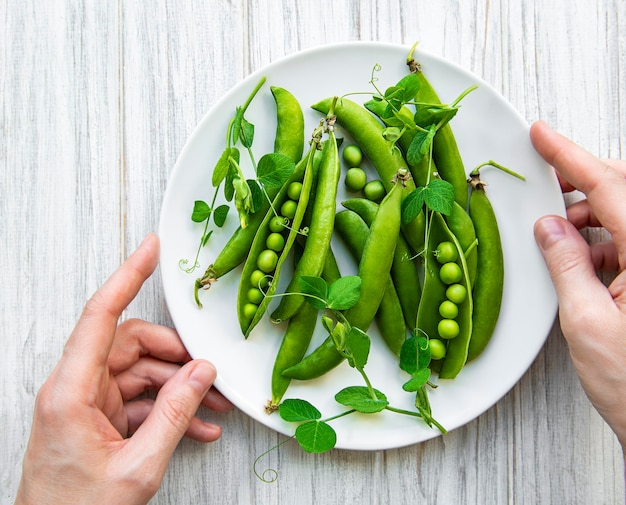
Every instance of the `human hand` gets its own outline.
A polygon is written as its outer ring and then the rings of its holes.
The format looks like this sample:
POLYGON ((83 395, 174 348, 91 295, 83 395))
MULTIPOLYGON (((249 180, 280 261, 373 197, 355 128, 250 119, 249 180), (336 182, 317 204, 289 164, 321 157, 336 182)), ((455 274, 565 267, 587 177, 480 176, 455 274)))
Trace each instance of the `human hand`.
POLYGON ((31 435, 24 459, 22 476, 15 504, 77 503, 94 504, 145 504, 158 490, 170 458, 183 435, 204 442, 216 441, 221 435, 220 427, 199 419, 195 415, 200 403, 216 411, 230 410, 233 406, 211 386, 217 374, 213 365, 203 360, 192 361, 173 329, 137 320, 130 320, 118 325, 119 317, 157 266, 159 245, 156 235, 149 235, 142 244, 88 301, 56 367, 37 395, 31 435), (146 398, 130 401, 149 389, 160 389, 155 401, 146 398))
POLYGON ((535 148, 544 159, 555 168, 563 191, 567 192, 577 189, 586 195, 585 199, 570 205, 567 210, 567 220, 554 216, 542 217, 535 225, 535 236, 555 286, 559 302, 559 314, 562 331, 568 343, 573 363, 589 399, 616 434, 622 446, 626 451, 626 328, 626 197, 626 161, 602 161, 552 130, 542 121, 531 126, 531 139, 535 148), (596 227, 603 226, 612 235, 612 241, 589 245, 578 231, 587 226, 596 227), (595 274, 598 270, 617 272, 616 277, 607 288, 595 274))

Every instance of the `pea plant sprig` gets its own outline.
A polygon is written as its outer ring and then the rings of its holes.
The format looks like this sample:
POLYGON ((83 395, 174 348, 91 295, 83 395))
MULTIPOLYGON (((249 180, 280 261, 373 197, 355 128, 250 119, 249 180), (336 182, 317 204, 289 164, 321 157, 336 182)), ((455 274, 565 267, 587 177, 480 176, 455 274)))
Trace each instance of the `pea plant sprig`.
POLYGON ((436 426, 442 433, 446 433, 445 428, 433 419, 425 388, 429 383, 430 372, 428 366, 430 362, 430 354, 427 338, 411 336, 404 344, 400 358, 400 368, 412 376, 403 387, 406 392, 418 392, 416 403, 417 412, 393 407, 389 402, 385 394, 373 386, 365 370, 368 360, 371 344, 370 337, 359 328, 352 326, 344 316, 342 311, 352 307, 359 301, 361 280, 359 276, 344 276, 329 285, 321 277, 303 276, 300 282, 302 293, 315 308, 325 310, 322 320, 322 324, 333 340, 337 351, 345 357, 350 367, 357 370, 366 385, 350 386, 338 392, 334 398, 340 404, 349 408, 345 411, 329 418, 323 418, 319 410, 308 401, 299 399, 284 399, 278 407, 279 416, 286 421, 302 423, 296 428, 294 436, 304 451, 316 453, 325 452, 333 448, 336 443, 336 433, 328 422, 353 413, 374 414, 386 410, 401 414, 422 418, 430 426, 436 426))
MULTIPOLYGON (((214 225, 219 228, 224 227, 230 208, 228 204, 215 205, 221 188, 227 202, 233 202, 238 213, 241 229, 248 225, 249 216, 261 208, 265 199, 271 203, 267 190, 282 186, 295 169, 295 162, 281 153, 268 153, 263 155, 257 163, 252 148, 255 136, 255 125, 246 119, 245 114, 253 100, 266 81, 266 77, 262 77, 250 94, 243 105, 237 106, 226 130, 226 144, 213 169, 211 183, 214 189, 210 204, 202 200, 196 200, 191 214, 191 220, 196 223, 205 223, 194 259, 190 267, 188 259, 181 259, 178 266, 189 274, 199 267, 199 256, 202 248, 206 246, 214 230, 210 229, 211 217, 214 225), (254 170, 255 178, 246 178, 241 165, 241 152, 238 145, 245 149, 254 170)), ((197 280, 195 289, 197 302, 197 290, 204 285, 204 276, 197 280)))

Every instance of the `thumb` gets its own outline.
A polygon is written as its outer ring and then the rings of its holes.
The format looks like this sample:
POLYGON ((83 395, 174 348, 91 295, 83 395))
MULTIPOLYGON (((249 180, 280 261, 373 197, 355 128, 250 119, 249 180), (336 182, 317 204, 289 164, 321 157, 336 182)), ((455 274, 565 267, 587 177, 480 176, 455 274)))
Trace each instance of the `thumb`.
POLYGON ((216 377, 215 367, 209 362, 204 360, 192 360, 183 366, 160 390, 149 415, 135 433, 130 441, 137 454, 137 459, 145 461, 147 456, 154 472, 162 476, 178 444, 188 429, 199 407, 201 402, 208 392, 216 377))
POLYGON ((564 218, 557 216, 546 216, 536 221, 534 229, 535 237, 540 250, 543 255, 557 293, 562 325, 570 323, 569 319, 573 316, 581 315, 588 312, 590 304, 605 304, 604 298, 609 294, 596 274, 589 246, 574 226, 564 218))

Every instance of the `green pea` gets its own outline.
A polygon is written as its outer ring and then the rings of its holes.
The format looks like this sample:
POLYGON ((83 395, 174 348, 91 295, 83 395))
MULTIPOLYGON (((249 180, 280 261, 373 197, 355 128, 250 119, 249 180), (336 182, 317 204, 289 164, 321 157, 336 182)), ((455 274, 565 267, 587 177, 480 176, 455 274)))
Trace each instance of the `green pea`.
POLYGON ((379 180, 373 180, 366 184, 363 189, 365 197, 369 200, 376 202, 380 201, 384 197, 385 191, 383 183, 379 180))
POLYGON ((462 278, 462 271, 459 265, 453 262, 450 262, 443 264, 439 272, 441 281, 445 284, 451 284, 458 283, 462 278))
POLYGON ((297 181, 293 181, 295 182, 290 183, 287 190, 287 194, 289 198, 295 201, 297 201, 299 198, 302 191, 302 183, 297 181))
POLYGON ((444 358, 446 354, 447 349, 445 344, 441 340, 437 339, 429 339, 429 346, 432 360, 438 360, 444 358))
POLYGON ((260 289, 256 288, 251 288, 250 290, 249 288, 247 295, 249 302, 259 305, 263 300, 264 296, 264 294, 260 289))
POLYGON ((297 203, 293 200, 289 199, 283 203, 280 210, 282 215, 289 219, 293 219, 296 213, 297 209, 297 203))
POLYGON ((285 244, 285 240, 282 234, 274 232, 274 233, 269 234, 266 240, 266 244, 267 248, 279 252, 284 248, 285 244))
POLYGON ((246 303, 243 307, 243 314, 246 319, 249 320, 253 319, 257 311, 258 307, 256 304, 252 303, 246 303))
POLYGON ((262 271, 268 273, 273 272, 276 267, 278 260, 278 256, 276 252, 267 248, 266 250, 262 251, 257 258, 257 267, 262 271))
POLYGON ((456 304, 460 304, 464 302, 467 297, 467 289, 461 284, 456 283, 451 285, 447 288, 446 293, 447 298, 456 304))
POLYGON ((269 222, 269 228, 271 232, 283 232, 288 222, 287 218, 280 216, 274 216, 269 222))
POLYGON ((358 192, 363 189, 367 182, 367 176, 364 170, 358 167, 354 167, 349 169, 346 173, 345 178, 345 184, 348 191, 353 192, 358 192))
POLYGON ((442 319, 439 323, 437 329, 440 337, 444 339, 450 339, 454 338, 459 335, 460 329, 458 323, 452 319, 442 319))
POLYGON ((444 264, 450 262, 455 262, 458 258, 458 253, 457 249, 453 243, 449 241, 446 241, 439 244, 434 252, 436 258, 439 263, 444 264))
POLYGON ((260 288, 265 288, 269 283, 269 278, 266 273, 260 270, 254 270, 250 276, 250 285, 260 288))
POLYGON ((440 304, 439 308, 439 312, 442 317, 448 319, 454 319, 458 316, 459 310, 457 305, 453 302, 449 300, 446 300, 440 304))
POLYGON ((348 167, 360 167, 362 160, 362 151, 358 145, 352 144, 345 147, 343 151, 343 159, 348 167))

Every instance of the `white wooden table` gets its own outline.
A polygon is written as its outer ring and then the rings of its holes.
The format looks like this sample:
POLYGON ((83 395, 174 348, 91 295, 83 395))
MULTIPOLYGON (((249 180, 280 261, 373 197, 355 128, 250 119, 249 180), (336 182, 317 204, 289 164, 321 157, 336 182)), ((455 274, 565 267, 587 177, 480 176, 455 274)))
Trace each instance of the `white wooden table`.
MULTIPOLYGON (((168 176, 185 141, 208 109, 230 88, 253 71, 281 57, 306 48, 345 40, 378 40, 409 45, 419 39, 423 47, 469 69, 496 87, 530 122, 541 117, 600 157, 626 157, 626 3, 622 0, 429 1, 421 0, 321 0, 314 2, 291 0, 140 1, 136 0, 3 0, 0 4, 0 244, 0 323, 3 349, 0 353, 0 495, 3 503, 11 503, 15 495, 36 392, 54 366, 85 300, 156 225, 168 176)), ((616 439, 587 401, 570 362, 566 345, 556 325, 539 357, 509 394, 476 420, 450 434, 419 445, 379 452, 334 451, 320 456, 305 455, 292 443, 271 455, 268 464, 280 472, 275 484, 261 483, 252 473, 254 457, 284 438, 239 412, 205 416, 224 426, 223 439, 208 446, 184 440, 174 456, 155 504, 214 503, 277 503, 602 504, 624 503, 623 457, 616 439)), ((158 273, 128 311, 129 315, 169 325, 158 273)), ((591 240, 602 240, 602 231, 588 234, 591 240)))

